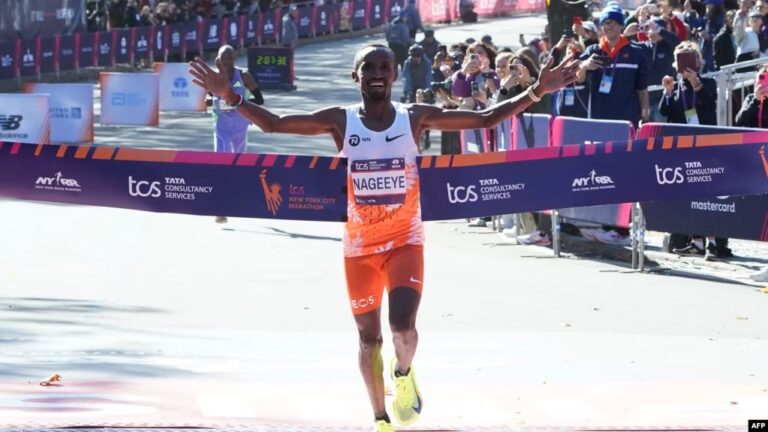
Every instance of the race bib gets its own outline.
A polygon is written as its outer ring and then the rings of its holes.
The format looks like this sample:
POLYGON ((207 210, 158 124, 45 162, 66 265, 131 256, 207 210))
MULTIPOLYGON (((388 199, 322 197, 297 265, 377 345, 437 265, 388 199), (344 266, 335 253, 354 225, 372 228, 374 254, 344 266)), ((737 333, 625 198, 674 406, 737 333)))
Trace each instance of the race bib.
POLYGON ((226 100, 220 98, 216 98, 214 102, 215 102, 215 107, 220 111, 225 112, 232 111, 236 109, 237 108, 227 103, 226 100))
POLYGON ((393 159, 361 160, 351 161, 350 173, 353 185, 353 193, 356 204, 365 205, 381 205, 400 204, 404 202, 406 191, 406 175, 404 158, 397 158, 393 159))
POLYGON ((575 101, 574 92, 572 89, 564 89, 564 105, 567 106, 573 106, 575 101))
POLYGON ((692 125, 698 125, 700 124, 696 109, 694 108, 693 108, 686 111, 685 110, 686 121, 687 119, 687 124, 692 125))
POLYGON ((605 94, 610 94, 612 86, 613 77, 609 75, 603 75, 602 79, 599 86, 599 92, 605 94))

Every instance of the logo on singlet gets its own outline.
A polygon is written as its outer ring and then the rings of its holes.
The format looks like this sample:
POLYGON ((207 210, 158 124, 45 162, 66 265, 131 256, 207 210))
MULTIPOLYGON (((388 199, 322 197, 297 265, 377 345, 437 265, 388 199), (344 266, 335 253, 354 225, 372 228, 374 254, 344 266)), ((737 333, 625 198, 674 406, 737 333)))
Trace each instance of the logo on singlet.
POLYGON ((401 134, 390 138, 387 134, 385 137, 385 141, 388 143, 397 139, 405 135, 406 134, 401 134))
POLYGON ((266 179, 267 174, 267 170, 263 170, 259 175, 264 193, 268 210, 275 216, 282 203, 281 190, 281 185, 278 183, 273 183, 269 186, 266 179))
POLYGON ((360 142, 360 137, 356 134, 352 134, 349 138, 349 145, 355 147, 353 146, 357 146, 360 142))

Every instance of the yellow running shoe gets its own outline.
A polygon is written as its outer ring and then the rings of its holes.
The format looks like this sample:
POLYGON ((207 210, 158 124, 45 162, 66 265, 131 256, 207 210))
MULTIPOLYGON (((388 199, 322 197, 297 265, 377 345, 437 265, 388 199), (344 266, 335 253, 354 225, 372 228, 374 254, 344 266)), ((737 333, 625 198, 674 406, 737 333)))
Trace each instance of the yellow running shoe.
POLYGON ((394 417, 401 424, 405 426, 410 425, 418 419, 422 408, 422 399, 415 380, 415 373, 412 364, 407 375, 403 376, 396 376, 394 372, 398 369, 396 357, 391 359, 391 376, 394 382, 396 391, 396 395, 392 405, 394 417))
POLYGON ((395 428, 392 425, 392 424, 384 420, 380 420, 378 421, 377 421, 373 430, 373 432, 396 432, 395 428))

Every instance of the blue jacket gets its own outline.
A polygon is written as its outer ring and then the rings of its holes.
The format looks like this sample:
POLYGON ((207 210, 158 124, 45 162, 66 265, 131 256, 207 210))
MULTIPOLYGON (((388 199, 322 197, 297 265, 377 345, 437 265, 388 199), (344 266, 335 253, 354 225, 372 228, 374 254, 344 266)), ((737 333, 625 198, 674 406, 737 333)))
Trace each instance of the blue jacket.
MULTIPOLYGON (((655 44, 649 40, 638 43, 645 51, 648 58, 649 66, 647 81, 649 85, 660 85, 664 76, 668 75, 674 77, 678 74, 673 66, 674 58, 674 49, 680 42, 679 37, 674 33, 660 27, 659 33, 662 38, 659 42, 655 44)), ((663 91, 657 91, 650 94, 650 105, 657 105, 662 97, 663 91)))
POLYGON ((430 88, 430 84, 432 80, 432 62, 423 54, 421 66, 418 70, 422 72, 418 76, 414 76, 412 63, 412 59, 410 57, 404 62, 403 71, 403 90, 405 95, 406 95, 419 89, 425 89, 430 88))
MULTIPOLYGON (((641 118, 641 109, 638 91, 647 90, 648 62, 646 54, 640 45, 632 42, 620 49, 611 65, 594 71, 589 71, 585 82, 590 90, 590 118, 599 119, 632 121, 636 126, 641 118), (600 92, 600 85, 604 75, 609 75, 613 78, 610 93, 606 94, 600 92)), ((593 54, 607 55, 598 44, 588 46, 580 59, 585 60, 593 54)))

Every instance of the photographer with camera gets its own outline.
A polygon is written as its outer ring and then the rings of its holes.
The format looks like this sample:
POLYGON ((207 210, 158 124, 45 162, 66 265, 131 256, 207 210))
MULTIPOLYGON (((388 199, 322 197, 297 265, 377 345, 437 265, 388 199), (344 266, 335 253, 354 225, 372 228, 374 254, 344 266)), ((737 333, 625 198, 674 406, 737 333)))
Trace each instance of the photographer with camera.
POLYGON ((419 44, 413 44, 408 51, 409 57, 404 61, 403 72, 403 90, 404 94, 401 98, 401 102, 406 103, 413 103, 415 100, 415 94, 417 90, 421 90, 429 88, 429 84, 432 80, 432 63, 430 59, 425 56, 423 49, 419 44))

